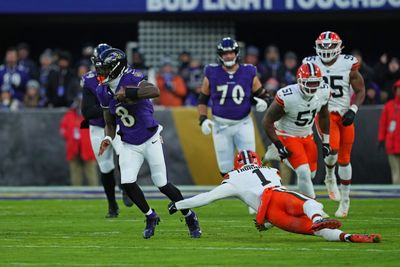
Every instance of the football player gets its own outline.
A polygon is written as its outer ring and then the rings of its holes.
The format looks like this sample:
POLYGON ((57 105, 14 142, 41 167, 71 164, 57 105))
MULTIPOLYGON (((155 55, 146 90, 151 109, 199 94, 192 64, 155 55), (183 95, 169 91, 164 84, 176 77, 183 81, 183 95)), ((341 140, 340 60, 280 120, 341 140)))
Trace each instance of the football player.
MULTIPOLYGON (((116 134, 116 125, 120 126, 118 133, 121 137, 122 145, 120 150, 119 161, 121 172, 121 184, 127 194, 146 217, 146 226, 142 236, 147 239, 153 236, 160 219, 156 212, 150 207, 137 183, 137 176, 142 163, 146 159, 150 168, 152 182, 158 187, 160 191, 173 201, 178 201, 183 199, 181 192, 172 184, 167 181, 166 168, 163 154, 161 132, 163 128, 153 117, 153 106, 150 99, 159 96, 159 88, 145 80, 142 73, 132 68, 128 67, 125 53, 119 49, 111 48, 101 53, 95 65, 97 74, 97 78, 100 83, 96 90, 100 103, 103 108, 104 118, 106 123, 105 130, 106 135, 100 145, 99 156, 108 150, 116 134)), ((189 229, 190 237, 197 238, 201 236, 201 232, 196 214, 190 210, 186 209, 182 211, 189 229)))
POLYGON ((311 198, 315 198, 315 194, 312 181, 316 174, 318 153, 316 144, 313 137, 313 131, 312 129, 317 113, 322 133, 323 153, 324 158, 330 154, 329 139, 329 120, 328 101, 330 97, 330 89, 328 85, 323 82, 321 72, 317 65, 311 63, 307 63, 302 65, 298 68, 297 75, 297 84, 290 85, 278 90, 274 100, 264 117, 263 124, 266 132, 268 136, 277 149, 281 159, 296 172, 298 180, 299 191, 311 198))
POLYGON ((258 79, 256 67, 252 65, 238 63, 239 53, 239 45, 234 39, 227 37, 221 40, 217 47, 218 58, 219 64, 211 64, 205 67, 205 76, 202 84, 198 107, 200 127, 204 135, 212 133, 218 165, 222 177, 227 173, 233 169, 233 162, 235 150, 250 150, 255 151, 255 136, 253 123, 251 117, 249 116, 253 99, 257 102, 256 106, 256 110, 263 113, 268 107, 267 101, 269 96, 258 79), (209 98, 212 103, 211 107, 213 118, 208 120, 207 114, 209 98))
POLYGON ((319 66, 325 82, 330 85, 332 92, 332 96, 329 101, 330 121, 330 145, 332 150, 329 156, 325 157, 326 173, 325 182, 330 198, 336 201, 340 201, 339 207, 335 214, 336 217, 346 217, 349 211, 350 201, 349 197, 352 174, 352 169, 350 161, 350 156, 354 139, 354 126, 353 122, 359 106, 363 103, 365 96, 365 87, 363 78, 359 71, 360 64, 355 56, 340 54, 343 48, 341 39, 337 33, 329 31, 325 31, 320 34, 315 42, 315 47, 317 56, 308 57, 303 60, 303 63, 313 63, 319 66), (338 188, 335 173, 335 167, 337 162, 338 164, 338 172, 340 179, 340 194, 338 188), (351 101, 353 90, 355 95, 353 105, 351 101))
POLYGON ((221 185, 208 192, 197 195, 191 198, 175 202, 171 202, 168 206, 169 213, 173 214, 178 210, 203 206, 211 203, 217 200, 229 197, 234 197, 238 198, 249 206, 259 211, 256 218, 256 226, 259 231, 269 230, 274 225, 284 230, 296 233, 320 236, 329 241, 341 241, 365 243, 370 243, 379 242, 382 237, 378 234, 365 235, 361 234, 348 234, 337 229, 342 225, 339 221, 322 218, 323 210, 323 205, 315 200, 296 192, 287 190, 281 183, 281 179, 277 169, 261 166, 261 160, 255 152, 251 151, 240 151, 235 158, 234 165, 235 170, 228 173, 221 185))
MULTIPOLYGON (((103 117, 103 111, 97 98, 96 91, 98 84, 96 77, 96 73, 94 71, 90 71, 82 77, 81 84, 83 93, 82 106, 82 113, 85 119, 85 120, 81 127, 89 127, 91 144, 94 151, 101 175, 101 179, 108 202, 108 212, 105 218, 114 218, 118 216, 119 210, 115 195, 115 182, 114 171, 115 167, 114 160, 114 154, 111 149, 107 151, 100 156, 98 155, 98 151, 101 142, 104 137, 104 131, 105 123, 103 117)), ((94 65, 97 60, 100 53, 112 47, 107 44, 101 43, 94 49, 94 53, 91 59, 94 65)), ((113 147, 118 156, 119 153, 119 148, 121 145, 121 140, 119 136, 113 140, 113 147)), ((129 207, 133 205, 133 203, 123 191, 123 196, 124 204, 129 207)))

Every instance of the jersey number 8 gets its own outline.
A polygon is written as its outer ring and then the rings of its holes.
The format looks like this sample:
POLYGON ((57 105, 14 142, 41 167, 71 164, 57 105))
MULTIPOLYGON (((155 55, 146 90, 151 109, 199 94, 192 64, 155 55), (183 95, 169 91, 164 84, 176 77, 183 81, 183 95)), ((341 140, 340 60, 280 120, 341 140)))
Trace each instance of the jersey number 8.
POLYGON ((118 108, 117 106, 116 112, 117 116, 119 116, 122 122, 125 127, 132 127, 135 123, 135 118, 131 115, 129 115, 129 113, 127 109, 121 106, 119 106, 118 108))

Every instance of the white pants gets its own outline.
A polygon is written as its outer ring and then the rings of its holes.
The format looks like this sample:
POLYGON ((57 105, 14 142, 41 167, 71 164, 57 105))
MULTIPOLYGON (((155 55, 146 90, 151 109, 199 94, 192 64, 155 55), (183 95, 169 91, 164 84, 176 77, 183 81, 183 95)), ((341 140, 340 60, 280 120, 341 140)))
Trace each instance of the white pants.
POLYGON ((136 182, 138 173, 145 159, 148 163, 150 168, 152 180, 155 186, 160 187, 167 185, 166 165, 165 164, 162 146, 162 139, 160 133, 163 128, 160 124, 157 131, 149 140, 140 145, 134 145, 123 142, 119 157, 119 163, 121 171, 121 184, 132 183, 136 182))
POLYGON ((242 120, 237 123, 232 125, 228 124, 224 124, 216 120, 213 120, 215 124, 213 130, 213 138, 218 165, 220 172, 227 173, 233 169, 233 165, 235 153, 235 147, 238 151, 243 150, 250 150, 255 151, 255 137, 253 121, 249 115, 248 117, 242 120))
MULTIPOLYGON (((115 168, 113 149, 107 149, 101 156, 97 156, 100 148, 100 145, 105 135, 104 128, 97 126, 90 125, 89 129, 90 131, 90 139, 91 143, 97 162, 102 173, 108 173, 115 168)), ((112 145, 118 156, 121 145, 122 147, 122 142, 120 136, 116 135, 112 143, 112 145)))

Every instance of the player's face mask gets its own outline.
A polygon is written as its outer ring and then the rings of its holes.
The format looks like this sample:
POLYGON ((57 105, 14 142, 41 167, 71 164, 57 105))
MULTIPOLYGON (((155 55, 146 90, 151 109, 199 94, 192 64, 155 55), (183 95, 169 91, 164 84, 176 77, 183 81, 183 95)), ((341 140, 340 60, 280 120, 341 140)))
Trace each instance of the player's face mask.
POLYGON ((315 42, 316 46, 315 47, 317 55, 318 55, 323 62, 329 62, 336 58, 341 52, 342 48, 342 41, 339 36, 339 35, 333 32, 328 31, 326 32, 321 33, 315 42))
POLYGON ((323 81, 322 77, 321 72, 318 66, 312 63, 305 63, 300 66, 297 72, 297 81, 303 94, 308 98, 312 97, 315 94, 322 84, 323 81))

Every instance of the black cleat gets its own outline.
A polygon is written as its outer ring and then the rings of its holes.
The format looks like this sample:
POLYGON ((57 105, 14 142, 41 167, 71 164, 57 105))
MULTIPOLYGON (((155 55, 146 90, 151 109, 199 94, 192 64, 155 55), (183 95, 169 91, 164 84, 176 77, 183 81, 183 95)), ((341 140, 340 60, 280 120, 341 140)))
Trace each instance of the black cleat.
POLYGON ((200 227, 198 219, 195 213, 192 210, 192 214, 186 217, 185 218, 186 224, 188 227, 190 236, 193 238, 200 238, 202 233, 200 227))
POLYGON ((175 205, 175 202, 170 202, 168 205, 168 210, 170 215, 171 215, 177 212, 178 211, 175 205))
POLYGON ((126 193, 125 190, 122 190, 122 198, 123 202, 126 207, 132 207, 134 203, 133 202, 126 193))
POLYGON ((153 209, 152 212, 150 215, 146 216, 146 228, 144 229, 143 236, 145 239, 149 239, 150 237, 154 235, 155 229, 158 224, 159 224, 160 220, 159 216, 157 214, 153 209))
POLYGON ((107 215, 106 214, 105 218, 117 218, 119 214, 119 208, 117 204, 116 203, 113 205, 109 205, 109 209, 107 215))

